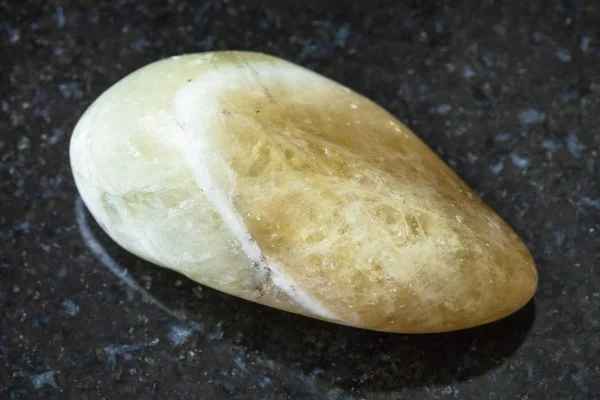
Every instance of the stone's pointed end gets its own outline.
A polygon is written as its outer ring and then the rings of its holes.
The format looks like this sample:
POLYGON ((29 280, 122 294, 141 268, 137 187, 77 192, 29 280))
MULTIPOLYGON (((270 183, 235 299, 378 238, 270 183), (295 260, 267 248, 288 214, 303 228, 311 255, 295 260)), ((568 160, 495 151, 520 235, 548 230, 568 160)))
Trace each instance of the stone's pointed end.
POLYGON ((216 52, 175 57, 154 63, 129 75, 101 95, 79 120, 71 140, 70 157, 77 187, 92 214, 113 239, 131 252, 158 265, 176 270, 203 284, 246 299, 299 314, 356 327, 390 332, 423 333, 457 330, 490 322, 516 311, 530 300, 537 286, 537 272, 530 253, 513 231, 464 184, 413 132, 377 104, 339 84, 306 69, 272 56, 245 52, 216 52))

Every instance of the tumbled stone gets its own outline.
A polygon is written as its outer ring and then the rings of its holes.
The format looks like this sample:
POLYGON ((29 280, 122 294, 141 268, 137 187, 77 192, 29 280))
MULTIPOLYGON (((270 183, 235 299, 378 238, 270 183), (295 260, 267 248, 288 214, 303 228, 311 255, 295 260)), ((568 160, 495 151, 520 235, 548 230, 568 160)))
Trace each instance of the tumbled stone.
POLYGON ((178 271, 205 285, 265 305, 337 323, 383 331, 415 333, 447 331, 470 327, 501 318, 519 309, 533 296, 538 279, 533 259, 516 234, 409 129, 377 104, 341 85, 308 70, 272 56, 245 52, 218 52, 174 57, 145 66, 117 83, 97 99, 79 121, 71 141, 70 157, 77 186, 90 212, 106 232, 125 249, 153 263, 178 271))

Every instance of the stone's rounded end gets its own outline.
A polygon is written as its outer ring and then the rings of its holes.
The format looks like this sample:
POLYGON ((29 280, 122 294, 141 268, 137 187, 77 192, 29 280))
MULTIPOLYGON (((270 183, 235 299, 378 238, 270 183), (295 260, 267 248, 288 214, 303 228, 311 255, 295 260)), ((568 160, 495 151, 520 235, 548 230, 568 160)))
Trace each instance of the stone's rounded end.
POLYGON ((433 333, 468 328, 502 318, 527 304, 537 287, 537 273, 531 256, 515 233, 464 184, 412 131, 374 102, 318 74, 275 57, 250 52, 217 52, 174 57, 145 66, 117 83, 97 99, 78 122, 71 141, 70 156, 77 187, 94 217, 113 239, 128 250, 156 264, 180 272, 201 283, 248 300, 316 318, 367 329, 407 333, 433 333))

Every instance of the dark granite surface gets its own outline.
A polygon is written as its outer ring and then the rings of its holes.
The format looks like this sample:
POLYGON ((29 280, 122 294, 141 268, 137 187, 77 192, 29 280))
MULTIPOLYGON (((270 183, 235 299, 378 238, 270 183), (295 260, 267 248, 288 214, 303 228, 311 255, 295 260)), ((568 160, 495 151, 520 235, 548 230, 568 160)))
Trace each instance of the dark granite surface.
POLYGON ((0 399, 18 399, 586 399, 600 398, 600 170, 597 119, 600 107, 600 3, 592 1, 461 1, 451 8, 441 2, 353 1, 260 1, 14 1, 0 0, 0 399), (369 96, 408 124, 520 234, 537 260, 541 284, 533 302, 509 318, 484 327, 450 334, 415 336, 376 333, 329 324, 259 306, 200 286, 176 274, 150 265, 121 250, 102 233, 80 204, 69 167, 68 146, 71 130, 82 112, 101 92, 129 72, 159 58, 182 53, 221 49, 261 50, 300 63, 369 96))

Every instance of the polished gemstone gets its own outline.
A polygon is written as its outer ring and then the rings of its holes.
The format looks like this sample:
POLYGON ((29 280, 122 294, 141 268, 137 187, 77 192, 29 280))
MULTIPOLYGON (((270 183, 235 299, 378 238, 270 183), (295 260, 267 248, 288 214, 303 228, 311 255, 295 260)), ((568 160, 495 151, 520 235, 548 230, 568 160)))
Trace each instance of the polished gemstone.
POLYGON ((311 71, 272 56, 245 52, 217 52, 174 57, 145 66, 117 83, 98 98, 80 119, 72 137, 70 153, 76 184, 89 210, 107 233, 124 248, 153 263, 178 271, 205 285, 265 305, 337 323, 383 331, 417 333, 446 331, 470 327, 501 318, 519 309, 534 295, 538 277, 532 257, 517 235, 408 128, 377 104, 345 87, 311 71))

